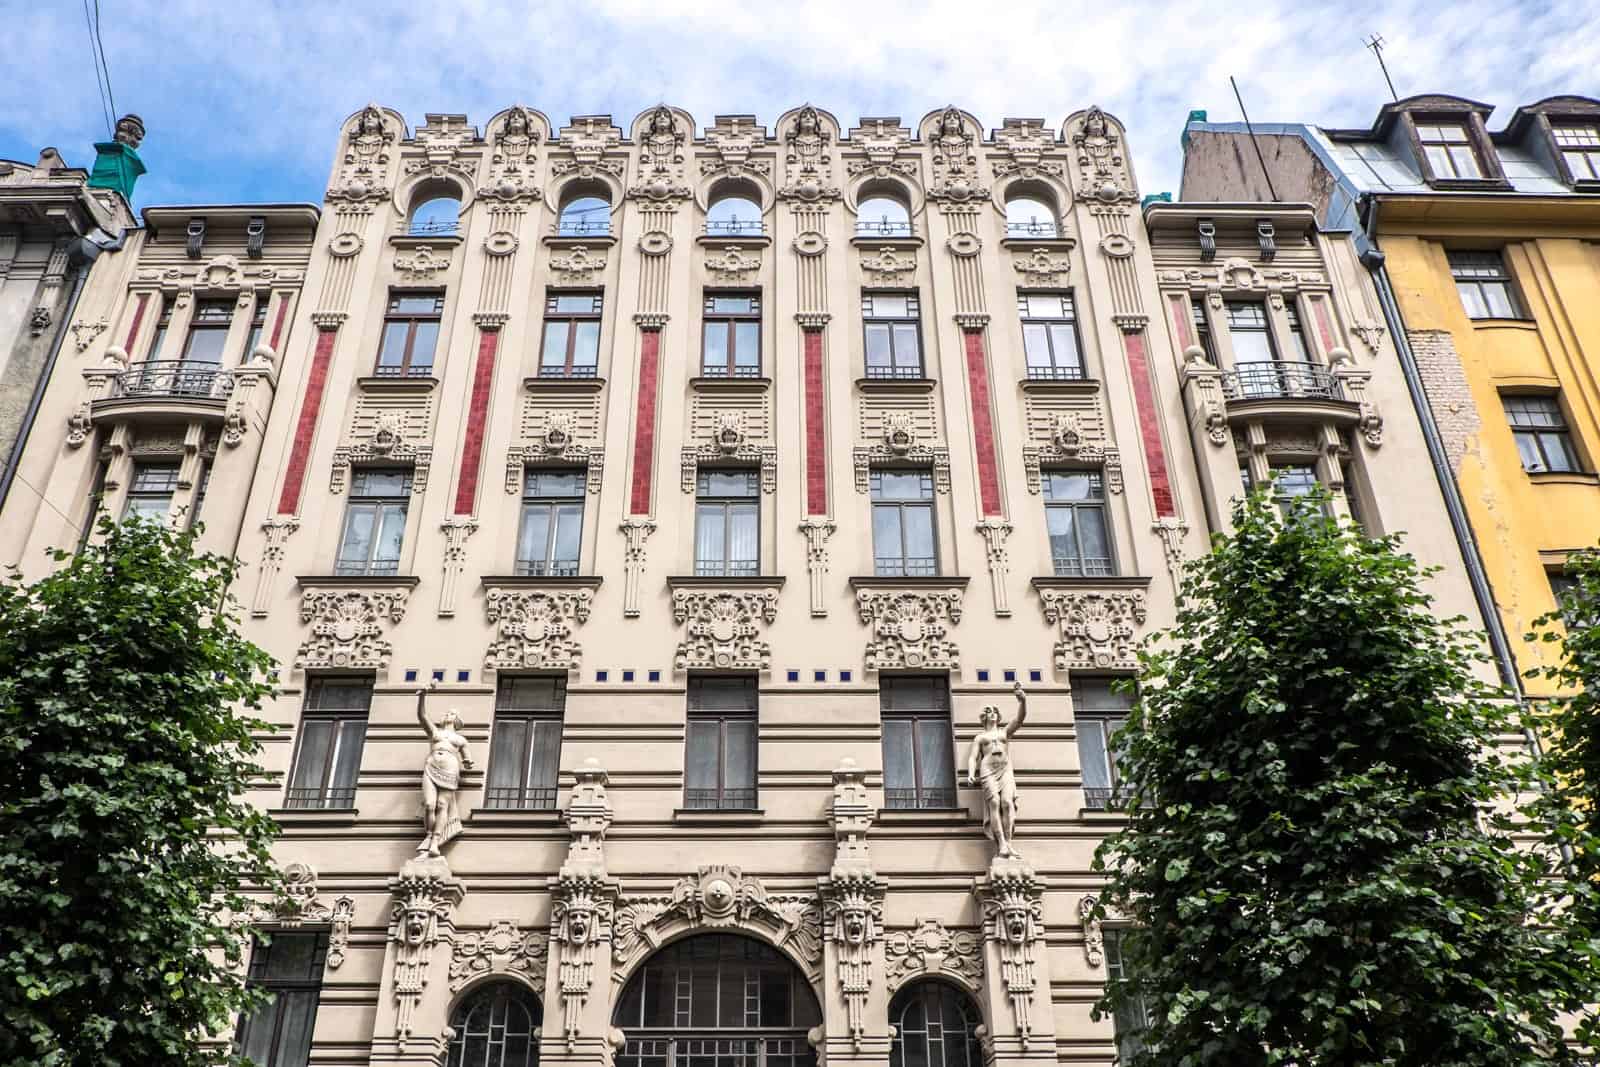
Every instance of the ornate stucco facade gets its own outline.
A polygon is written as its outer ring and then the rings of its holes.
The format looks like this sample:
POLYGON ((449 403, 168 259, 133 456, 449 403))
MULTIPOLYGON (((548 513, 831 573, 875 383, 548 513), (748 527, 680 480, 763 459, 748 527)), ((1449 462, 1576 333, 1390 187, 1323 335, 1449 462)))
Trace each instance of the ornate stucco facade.
MULTIPOLYGON (((627 125, 583 115, 557 129, 535 110, 508 108, 477 129, 461 115, 432 115, 412 130, 398 113, 370 106, 341 127, 324 207, 152 208, 116 263, 96 268, 82 307, 109 325, 52 377, 24 465, 51 505, 0 514, 0 554, 38 574, 48 546, 74 543, 95 506, 205 522, 204 543, 245 562, 238 590, 248 633, 281 663, 259 802, 280 820, 294 906, 262 915, 280 931, 316 932, 310 1064, 473 1063, 471 1005, 497 987, 538 1004, 540 1062, 668 1067, 697 1059, 898 1064, 896 1042, 933 1040, 905 1014, 925 989, 948 990, 977 1054, 998 1063, 1110 1064, 1114 1026, 1089 1012, 1116 964, 1114 938, 1091 922, 1094 846, 1120 820, 1114 760, 1104 751, 1141 638, 1173 620, 1176 572, 1221 526, 1244 480, 1299 460, 1376 529, 1405 529, 1423 561, 1450 566, 1454 546, 1437 499, 1391 475, 1417 463, 1418 429, 1349 249, 1318 234, 1304 208, 1250 205, 1219 213, 1209 254, 1188 204, 1141 211, 1122 126, 1097 109, 990 129, 958 109, 844 125, 807 106, 774 122, 651 108, 627 125), (747 1028, 699 1025, 689 957, 708 945, 747 944, 764 981, 795 981, 778 1023, 745 1001, 747 1028), (1218 316, 1229 301, 1258 301, 1268 335, 1288 346, 1294 308, 1309 347, 1297 374, 1237 387, 1236 340, 1218 316), (674 974, 683 1006, 652 1017, 649 974, 674 974), (1213 355, 1196 346, 1194 306, 1215 321, 1213 355), (1007 856, 989 836, 1016 816, 1007 856)), ((1434 585, 1448 613, 1472 603, 1458 575, 1434 585)))

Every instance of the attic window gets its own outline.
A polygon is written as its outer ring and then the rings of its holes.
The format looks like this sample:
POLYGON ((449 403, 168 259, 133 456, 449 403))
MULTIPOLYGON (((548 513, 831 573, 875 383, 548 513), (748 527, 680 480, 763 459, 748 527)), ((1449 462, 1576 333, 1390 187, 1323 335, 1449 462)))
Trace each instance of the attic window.
POLYGON ((1416 125, 1417 134, 1434 180, 1470 180, 1483 178, 1483 174, 1466 125, 1460 122, 1418 121, 1416 125))
POLYGON ((1600 126, 1588 123, 1562 123, 1552 125, 1552 134, 1573 182, 1600 181, 1600 126))

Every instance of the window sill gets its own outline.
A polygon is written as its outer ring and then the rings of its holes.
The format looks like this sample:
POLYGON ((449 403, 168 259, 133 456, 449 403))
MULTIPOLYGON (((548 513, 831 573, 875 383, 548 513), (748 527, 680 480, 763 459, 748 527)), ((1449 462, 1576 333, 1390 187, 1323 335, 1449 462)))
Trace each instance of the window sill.
POLYGON ((536 389, 552 389, 576 392, 597 392, 602 390, 607 382, 605 378, 596 376, 582 377, 554 376, 536 376, 525 377, 522 384, 526 390, 532 391, 536 389))
POLYGON ((903 576, 860 575, 848 577, 848 584, 853 589, 872 589, 956 587, 964 588, 970 583, 970 577, 933 575, 903 576))
POLYGON ((494 808, 479 808, 472 811, 463 822, 470 827, 482 826, 491 828, 510 827, 540 827, 562 825, 563 811, 559 808, 524 808, 516 809, 494 808))
POLYGON ((782 589, 786 582, 786 576, 776 575, 710 576, 694 575, 668 576, 667 583, 669 589, 763 588, 782 589))
POLYGON ((550 575, 501 575, 481 576, 480 583, 484 588, 543 588, 550 587, 598 589, 604 581, 603 576, 578 574, 562 576, 550 575))
POLYGON ((1043 248, 1049 251, 1067 252, 1076 247, 1078 241, 1072 237, 1059 234, 1055 237, 1007 236, 1000 241, 1001 247, 1010 250, 1031 250, 1035 248, 1043 248))
POLYGON ((1544 471, 1542 472, 1527 472, 1529 480, 1534 484, 1562 484, 1592 486, 1600 486, 1600 474, 1592 472, 1574 471, 1566 472, 1544 471))
POLYGON ((275 821, 286 828, 301 827, 322 827, 327 826, 348 827, 355 826, 359 813, 358 809, 352 808, 278 808, 268 809, 266 813, 275 821))
POLYGON ((1141 589, 1148 588, 1153 580, 1150 576, 1120 575, 1093 577, 1046 575, 1032 577, 1031 583, 1035 589, 1071 589, 1104 588, 1110 587, 1132 589, 1141 589))
POLYGON ((1095 394, 1101 390, 1101 380, 1087 377, 1074 379, 1060 378, 1035 378, 1029 377, 1019 380, 1019 386, 1026 392, 1034 392, 1056 394, 1095 394))
POLYGON ((923 238, 914 234, 897 236, 893 235, 871 236, 857 234, 850 239, 851 246, 863 249, 913 249, 921 247, 925 243, 923 238))
POLYGON ((397 248, 450 248, 461 245, 464 239, 460 233, 452 234, 415 235, 409 234, 393 234, 388 239, 388 243, 397 248))
POLYGON ((385 376, 374 375, 357 378, 356 383, 361 390, 373 392, 430 392, 439 386, 440 378, 430 375, 402 376, 385 376))
MULTIPOLYGON (((579 235, 548 234, 541 236, 541 243, 548 247, 568 249, 576 247, 611 247, 617 243, 618 239, 613 233, 596 233, 579 235)), ((568 288, 595 288, 592 286, 571 286, 568 288)))
POLYGON ((1537 331, 1539 327, 1537 322, 1533 319, 1517 317, 1518 318, 1471 318, 1474 329, 1507 329, 1537 331))
POLYGON ((348 587, 369 588, 416 587, 420 582, 420 577, 413 575, 402 574, 390 575, 350 575, 317 574, 296 576, 296 581, 302 587, 348 587))
POLYGON ((678 808, 673 811, 673 818, 675 822, 699 825, 718 825, 722 824, 747 825, 759 823, 764 819, 765 813, 763 808, 720 809, 678 808))
POLYGON ((697 390, 738 392, 736 391, 757 392, 764 392, 770 389, 772 382, 770 377, 763 376, 747 377, 725 376, 697 376, 690 379, 691 387, 697 390))
POLYGON ((937 384, 937 379, 927 377, 905 378, 883 378, 863 377, 855 380, 856 388, 863 392, 930 392, 934 390, 937 384))
POLYGON ((701 233, 696 238, 696 243, 702 247, 711 248, 745 248, 766 247, 772 244, 772 237, 765 233, 743 234, 711 234, 701 233))

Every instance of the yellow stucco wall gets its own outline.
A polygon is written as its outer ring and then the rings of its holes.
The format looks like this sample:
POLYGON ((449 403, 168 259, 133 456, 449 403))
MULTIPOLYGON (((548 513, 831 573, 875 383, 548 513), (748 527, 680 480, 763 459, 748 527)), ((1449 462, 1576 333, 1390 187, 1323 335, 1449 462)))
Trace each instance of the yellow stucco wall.
MULTIPOLYGON (((1520 670, 1549 664, 1549 651, 1524 639, 1536 618, 1555 607, 1548 574, 1566 552, 1600 543, 1600 478, 1593 474, 1529 474, 1523 470, 1501 399, 1503 393, 1558 391, 1584 471, 1600 470, 1600 234, 1590 225, 1574 226, 1569 235, 1548 220, 1536 226, 1498 219, 1487 205, 1481 219, 1403 220, 1378 234, 1405 323, 1415 342, 1427 330, 1447 333, 1459 360, 1472 410, 1434 375, 1429 384, 1430 401, 1452 452, 1459 486, 1520 670), (1517 285, 1526 320, 1472 320, 1466 316, 1449 269, 1445 249, 1500 247, 1517 285)), ((1550 683, 1532 678, 1524 681, 1530 696, 1552 693, 1550 683)))

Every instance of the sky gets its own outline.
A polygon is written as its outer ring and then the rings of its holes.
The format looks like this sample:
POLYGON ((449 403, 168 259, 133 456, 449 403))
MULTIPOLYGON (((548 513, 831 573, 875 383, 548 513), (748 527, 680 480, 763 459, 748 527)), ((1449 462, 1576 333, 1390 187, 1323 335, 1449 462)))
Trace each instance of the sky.
MULTIPOLYGON (((1229 76, 1237 78, 1252 120, 1366 127, 1389 96, 1364 37, 1378 32, 1399 94, 1446 92, 1497 105, 1490 128, 1499 128, 1517 105, 1559 93, 1600 96, 1600 3, 1379 0, 1251 0, 1190 4, 895 0, 789 0, 779 4, 694 0, 587 0, 583 3, 276 0, 98 0, 101 31, 116 109, 141 114, 147 128, 135 205, 321 201, 345 117, 371 101, 398 109, 414 129, 428 112, 465 113, 476 126, 513 102, 542 110, 558 128, 573 114, 611 113, 625 129, 635 114, 661 101, 688 109, 702 129, 717 114, 754 114, 768 129, 786 109, 810 101, 852 127, 859 116, 898 115, 911 127, 925 113, 953 102, 993 129, 1007 116, 1038 117, 1057 128, 1070 112, 1095 104, 1124 120, 1142 193, 1177 190, 1181 163, 1179 136, 1190 109, 1206 109, 1214 122, 1239 120, 1229 76)), ((55 146, 72 166, 91 166, 94 141, 109 137, 85 26, 97 0, 3 0, 12 69, 0 73, 0 158, 32 162, 43 146, 55 146)))

